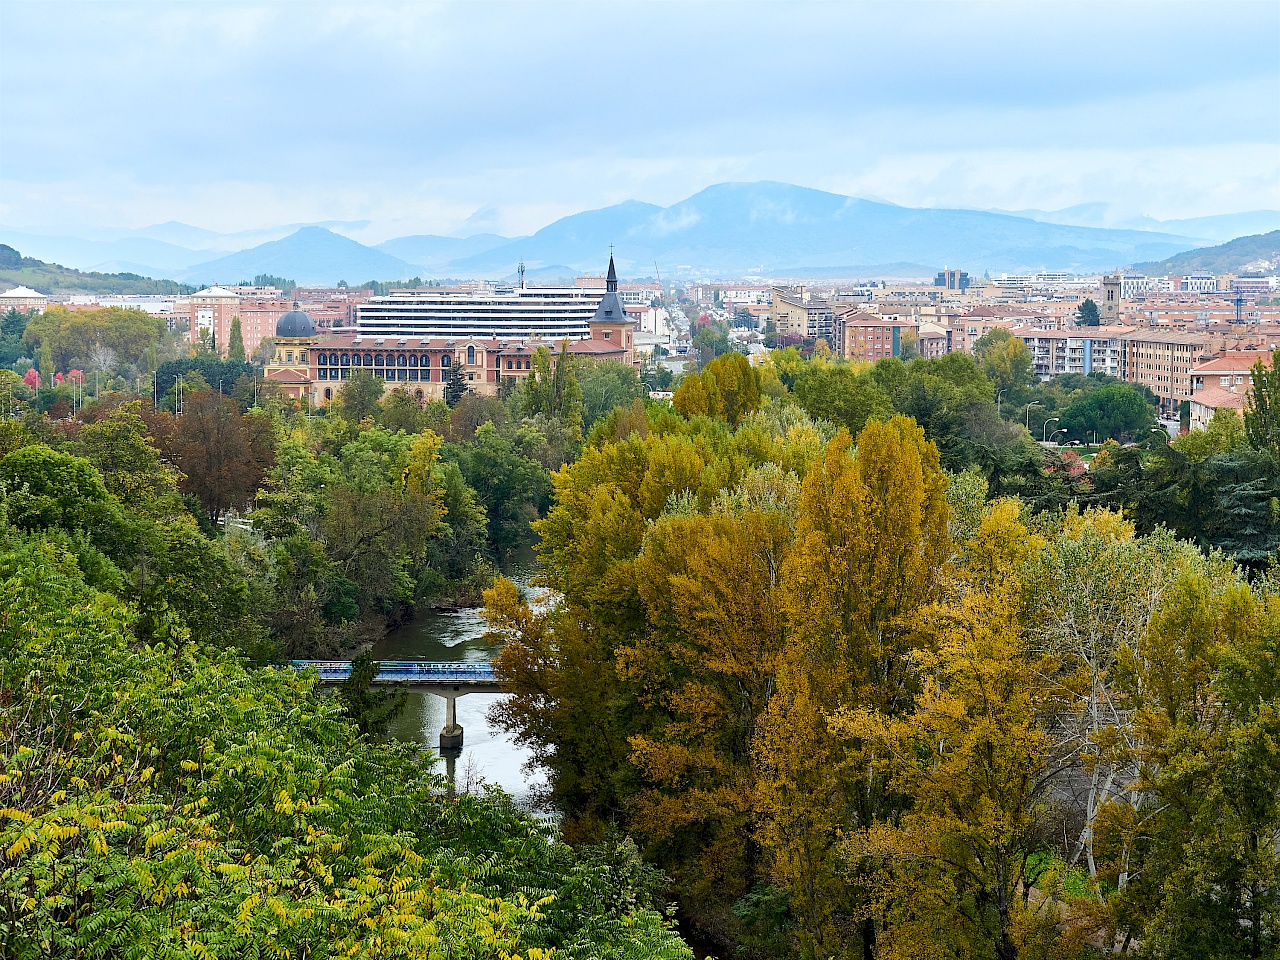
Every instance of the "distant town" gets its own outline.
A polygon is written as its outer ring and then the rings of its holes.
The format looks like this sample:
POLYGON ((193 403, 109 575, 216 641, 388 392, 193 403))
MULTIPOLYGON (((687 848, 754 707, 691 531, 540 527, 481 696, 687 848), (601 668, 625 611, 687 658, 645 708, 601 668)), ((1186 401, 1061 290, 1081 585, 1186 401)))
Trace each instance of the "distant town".
POLYGON ((412 385, 419 401, 441 398, 453 364, 462 366, 470 390, 495 395, 504 379, 523 379, 537 345, 566 342, 571 351, 635 365, 660 364, 678 374, 695 354, 699 327, 723 329, 725 344, 758 362, 772 349, 794 345, 806 354, 819 349, 853 362, 966 353, 989 331, 1001 328, 1026 343, 1041 382, 1065 374, 1102 373, 1151 390, 1165 419, 1184 415, 1188 428, 1204 427, 1219 409, 1242 410, 1253 364, 1280 347, 1280 279, 1275 262, 1259 261, 1236 273, 1148 276, 1131 270, 1087 277, 1061 272, 975 277, 963 270, 944 268, 930 281, 762 278, 619 282, 611 257, 606 272, 578 277, 571 287, 516 283, 488 281, 321 287, 296 286, 280 277, 213 285, 184 295, 45 293, 20 284, 0 292, 0 310, 42 313, 51 307, 74 312, 119 308, 143 311, 197 347, 227 355, 235 325, 245 353, 265 365, 265 376, 298 400, 321 406, 334 397, 331 384, 367 366, 384 378, 388 390, 401 381, 412 385), (301 311, 312 324, 298 336, 281 336, 280 319, 301 311), (601 302, 613 291, 619 308, 613 316, 597 316, 601 302))

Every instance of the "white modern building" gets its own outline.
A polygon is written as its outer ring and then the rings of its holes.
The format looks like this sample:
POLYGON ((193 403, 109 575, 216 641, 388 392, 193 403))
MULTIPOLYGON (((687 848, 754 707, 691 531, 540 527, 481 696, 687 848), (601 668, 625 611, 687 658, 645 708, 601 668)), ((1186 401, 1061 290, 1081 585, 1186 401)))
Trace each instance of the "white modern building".
POLYGON ((1042 330, 1014 327, 1010 332, 1024 341, 1031 353, 1034 370, 1039 379, 1045 380, 1067 373, 1088 374, 1096 371, 1121 379, 1124 373, 1125 345, 1124 336, 1134 330, 1130 327, 1099 327, 1071 330, 1042 330))
MULTIPOLYGON (((373 297, 357 305, 356 326, 360 336, 384 337, 473 338, 573 340, 590 337, 590 323, 606 293, 606 287, 585 286, 565 287, 521 287, 469 291, 397 290, 385 296, 373 297)), ((616 276, 611 263, 608 282, 616 286, 616 276)))

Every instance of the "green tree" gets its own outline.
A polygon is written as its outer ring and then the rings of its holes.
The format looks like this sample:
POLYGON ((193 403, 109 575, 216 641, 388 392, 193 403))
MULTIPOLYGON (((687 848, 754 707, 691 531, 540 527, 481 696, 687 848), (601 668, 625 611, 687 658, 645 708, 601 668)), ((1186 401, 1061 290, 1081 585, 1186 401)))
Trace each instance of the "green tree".
POLYGON ((998 392, 1004 392, 1011 401, 1031 384, 1033 377, 1033 363, 1030 351, 1023 340, 997 328, 984 335, 975 346, 974 351, 979 358, 980 369, 993 384, 998 392), (994 338, 985 345, 981 342, 988 337, 994 338), (1001 333, 1005 335, 996 339, 996 335, 1001 333), (979 352, 979 345, 984 348, 979 352))
POLYGON ((1270 368, 1259 360, 1251 370, 1252 384, 1248 392, 1244 409, 1243 421, 1248 442, 1254 449, 1268 451, 1280 458, 1280 350, 1273 353, 1270 368))
POLYGON ((1096 303, 1090 298, 1086 298, 1078 307, 1076 319, 1077 325, 1082 326, 1099 326, 1100 322, 1099 312, 1096 303))
POLYGON ((1141 394, 1128 384, 1117 383, 1102 387, 1075 401, 1062 413, 1059 425, 1071 439, 1086 440, 1096 436, 1099 440, 1108 438, 1119 440, 1136 437, 1142 439, 1154 424, 1154 411, 1141 394))
POLYGON ((843 426, 855 436, 871 420, 886 420, 894 413, 890 398, 869 373, 858 373, 850 366, 843 364, 813 363, 797 378, 794 388, 795 398, 810 416, 843 426))
POLYGON ((605 360, 582 364, 576 373, 582 396, 582 419, 584 429, 589 430, 596 420, 618 407, 628 405, 634 400, 644 396, 644 387, 634 366, 616 361, 605 360))
POLYGON ((372 686, 380 671, 380 664, 367 649, 352 659, 350 676, 340 685, 338 698, 347 717, 355 723, 363 735, 380 738, 385 735, 390 725, 403 710, 407 701, 405 688, 375 690, 372 686))
POLYGON ((1178 436, 1171 441, 1173 448, 1194 461, 1202 461, 1211 457, 1235 451, 1247 445, 1248 441, 1241 416, 1233 409, 1224 407, 1216 410, 1213 417, 1203 430, 1194 430, 1178 436))
POLYGON ((468 391, 467 383, 460 364, 454 364, 451 368, 444 392, 444 400, 450 407, 454 407, 468 391))
POLYGON ((235 362, 244 362, 246 357, 240 318, 236 315, 232 320, 229 335, 229 342, 227 354, 227 360, 235 362))
POLYGON ((381 402, 384 390, 384 381, 373 373, 361 371, 355 373, 345 381, 334 399, 333 407, 336 413, 349 424, 354 427, 359 425, 367 419, 376 421, 382 410, 381 402))

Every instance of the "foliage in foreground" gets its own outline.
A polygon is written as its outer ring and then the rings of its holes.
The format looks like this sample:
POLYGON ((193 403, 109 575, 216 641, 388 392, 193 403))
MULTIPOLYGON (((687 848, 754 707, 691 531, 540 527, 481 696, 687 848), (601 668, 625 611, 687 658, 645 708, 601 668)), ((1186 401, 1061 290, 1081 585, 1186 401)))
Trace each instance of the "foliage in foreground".
POLYGON ((20 959, 40 957, 690 957, 652 903, 657 877, 624 842, 572 851, 499 794, 449 799, 427 756, 401 744, 372 744, 360 737, 332 697, 320 696, 309 677, 270 668, 248 671, 234 655, 209 653, 180 627, 174 643, 149 647, 133 634, 138 613, 128 601, 86 585, 81 564, 110 565, 80 535, 55 529, 26 534, 7 524, 0 501, 0 726, 5 761, 0 780, 0 955, 20 959))

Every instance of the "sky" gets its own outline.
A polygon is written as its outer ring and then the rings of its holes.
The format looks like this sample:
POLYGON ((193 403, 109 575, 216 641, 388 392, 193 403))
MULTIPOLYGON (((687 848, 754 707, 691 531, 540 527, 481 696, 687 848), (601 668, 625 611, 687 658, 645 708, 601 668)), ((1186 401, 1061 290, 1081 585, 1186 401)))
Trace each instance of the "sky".
POLYGON ((568 214, 633 198, 667 206, 719 181, 776 180, 904 205, 1053 210, 1082 203, 1108 203, 1112 215, 1169 219, 1280 207, 1280 3, 663 3, 64 3, 0 2, 0 225, 88 234, 175 220, 224 233, 321 220, 370 221, 347 230, 367 243, 410 233, 527 233, 568 214))

